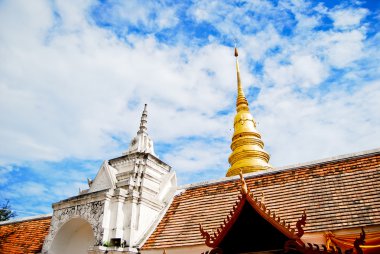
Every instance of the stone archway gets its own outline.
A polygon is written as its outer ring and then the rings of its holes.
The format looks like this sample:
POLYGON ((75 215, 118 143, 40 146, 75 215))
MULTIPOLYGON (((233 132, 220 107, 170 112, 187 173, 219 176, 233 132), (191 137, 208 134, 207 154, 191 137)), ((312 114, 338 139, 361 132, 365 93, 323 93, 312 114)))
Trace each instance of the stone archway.
POLYGON ((95 239, 94 235, 93 230, 89 222, 81 218, 73 218, 64 224, 59 230, 55 236, 50 249, 49 254, 64 254, 68 253, 73 254, 87 254, 88 248, 94 245, 95 239))

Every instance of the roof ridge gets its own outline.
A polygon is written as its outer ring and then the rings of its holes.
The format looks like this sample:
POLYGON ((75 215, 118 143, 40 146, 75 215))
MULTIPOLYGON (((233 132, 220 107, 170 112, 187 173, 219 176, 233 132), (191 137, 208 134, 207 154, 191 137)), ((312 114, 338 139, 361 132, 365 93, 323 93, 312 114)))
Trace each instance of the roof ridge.
POLYGON ((43 219, 47 218, 52 217, 52 216, 51 212, 50 214, 45 214, 33 216, 31 216, 19 218, 14 219, 0 222, 0 225, 3 225, 17 223, 27 221, 29 221, 43 219))
MULTIPOLYGON (((359 152, 352 153, 334 156, 323 159, 306 162, 302 163, 294 164, 289 165, 275 168, 272 170, 262 171, 247 173, 244 175, 246 179, 253 178, 251 177, 262 175, 267 175, 277 173, 282 171, 294 169, 304 167, 309 167, 317 165, 320 165, 332 162, 341 161, 351 158, 356 158, 365 157, 376 154, 380 154, 380 148, 374 148, 376 149, 367 150, 359 152)), ((177 190, 182 190, 191 189, 199 187, 206 186, 218 183, 228 182, 237 180, 240 176, 234 176, 230 177, 225 177, 213 180, 205 181, 178 186, 177 190)))
POLYGON ((303 167, 312 166, 320 164, 330 163, 331 162, 342 161, 346 159, 353 158, 367 157, 367 156, 376 154, 380 154, 380 148, 375 148, 377 149, 365 150, 360 152, 356 152, 352 153, 339 155, 326 158, 317 160, 314 160, 302 163, 293 164, 276 168, 276 170, 282 170, 294 168, 299 167, 303 167))

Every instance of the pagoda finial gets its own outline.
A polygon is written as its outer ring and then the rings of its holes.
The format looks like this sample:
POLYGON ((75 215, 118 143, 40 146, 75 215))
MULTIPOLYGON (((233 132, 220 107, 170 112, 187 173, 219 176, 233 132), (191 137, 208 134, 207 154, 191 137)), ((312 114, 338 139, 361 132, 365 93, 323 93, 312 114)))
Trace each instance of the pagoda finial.
POLYGON ((147 133, 147 104, 145 104, 144 107, 144 109, 142 113, 140 124, 139 131, 136 133, 140 134, 143 133, 147 133))
POLYGON ((231 166, 228 170, 226 176, 232 176, 239 175, 240 171, 243 174, 256 171, 270 169, 269 159, 270 157, 268 153, 263 149, 264 145, 260 134, 257 130, 255 121, 249 110, 248 103, 243 90, 240 75, 238 56, 238 51, 235 46, 234 53, 236 60, 237 82, 237 87, 236 114, 234 120, 234 135, 233 133, 231 148, 232 152, 228 159, 231 166))
POLYGON ((145 104, 143 112, 141 117, 139 129, 136 136, 132 139, 128 149, 127 151, 123 153, 123 155, 130 154, 137 152, 140 152, 149 153, 155 156, 157 155, 154 153, 153 142, 150 138, 147 132, 147 104, 145 104))
POLYGON ((236 104, 237 110, 238 111, 245 109, 243 110, 249 110, 248 105, 242 86, 241 82, 239 65, 238 58, 238 51, 236 46, 235 49, 234 54, 236 58, 236 62, 237 80, 237 91, 238 91, 236 104))

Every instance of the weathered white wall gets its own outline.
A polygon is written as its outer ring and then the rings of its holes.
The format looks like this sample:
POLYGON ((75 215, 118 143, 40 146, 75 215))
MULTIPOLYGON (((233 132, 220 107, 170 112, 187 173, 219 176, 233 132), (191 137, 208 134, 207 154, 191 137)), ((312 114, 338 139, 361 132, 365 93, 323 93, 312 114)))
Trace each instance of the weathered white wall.
POLYGON ((116 180, 116 186, 110 200, 108 214, 104 218, 109 220, 108 225, 105 221, 104 229, 108 228, 108 232, 104 232, 104 236, 110 237, 107 240, 111 238, 120 238, 126 241, 128 246, 135 247, 139 247, 138 244, 142 242, 142 238, 146 237, 146 233, 151 227, 161 212, 169 203, 176 189, 176 180, 175 173, 171 172, 170 167, 151 154, 143 153, 138 153, 134 154, 128 154, 118 158, 109 161, 110 167, 117 169, 116 180))

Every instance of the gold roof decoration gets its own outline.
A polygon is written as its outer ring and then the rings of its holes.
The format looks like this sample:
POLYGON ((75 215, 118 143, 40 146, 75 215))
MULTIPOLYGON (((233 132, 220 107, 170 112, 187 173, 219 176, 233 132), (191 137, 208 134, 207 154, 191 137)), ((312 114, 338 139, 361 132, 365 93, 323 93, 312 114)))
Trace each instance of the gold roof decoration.
POLYGON ((237 112, 234 119, 234 135, 233 133, 231 148, 232 152, 228 160, 231 166, 228 170, 226 175, 227 177, 232 176, 239 175, 241 170, 243 174, 257 171, 271 169, 271 165, 269 163, 270 156, 264 149, 264 144, 259 133, 256 128, 256 122, 251 114, 248 106, 248 102, 244 94, 241 82, 238 60, 238 52, 236 47, 235 49, 237 77, 237 93, 236 110, 237 112))

